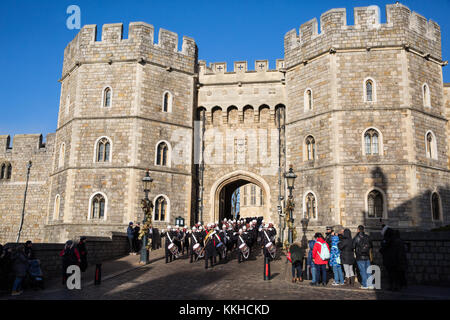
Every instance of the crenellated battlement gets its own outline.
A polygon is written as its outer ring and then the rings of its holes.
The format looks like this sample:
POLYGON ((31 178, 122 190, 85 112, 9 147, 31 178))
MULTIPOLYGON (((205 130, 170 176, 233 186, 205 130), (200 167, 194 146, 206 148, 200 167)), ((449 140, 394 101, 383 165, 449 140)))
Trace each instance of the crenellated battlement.
POLYGON ((284 69, 284 59, 276 59, 276 69, 269 69, 269 60, 255 60, 253 70, 249 70, 249 66, 247 61, 237 61, 233 62, 233 71, 227 71, 227 62, 219 62, 209 63, 209 67, 205 60, 199 60, 199 73, 203 75, 224 74, 254 73, 257 72, 272 72, 279 71, 284 69))
POLYGON ((300 26, 298 35, 296 28, 287 32, 284 39, 286 64, 288 66, 306 60, 316 54, 333 48, 338 49, 409 45, 424 53, 431 50, 434 57, 441 60, 441 34, 439 25, 435 22, 427 19, 399 3, 386 5, 386 23, 380 23, 380 10, 379 6, 358 7, 354 8, 354 25, 347 25, 346 8, 331 9, 320 16, 320 33, 317 19, 313 18, 300 26))
POLYGON ((55 133, 51 133, 46 136, 46 142, 44 143, 43 134, 16 134, 12 139, 10 135, 0 135, 0 154, 13 151, 14 153, 33 152, 46 149, 53 145, 55 133))
POLYGON ((195 61, 197 54, 197 47, 193 38, 183 36, 181 51, 178 47, 178 34, 161 28, 159 30, 157 43, 154 42, 154 26, 143 22, 130 22, 129 27, 128 38, 124 40, 123 33, 123 23, 103 24, 101 34, 97 36, 97 25, 85 25, 65 49, 64 56, 63 76, 77 65, 84 63, 103 62, 111 64, 118 61, 137 60, 143 62, 152 62, 163 66, 181 70, 187 72, 193 73, 195 61))

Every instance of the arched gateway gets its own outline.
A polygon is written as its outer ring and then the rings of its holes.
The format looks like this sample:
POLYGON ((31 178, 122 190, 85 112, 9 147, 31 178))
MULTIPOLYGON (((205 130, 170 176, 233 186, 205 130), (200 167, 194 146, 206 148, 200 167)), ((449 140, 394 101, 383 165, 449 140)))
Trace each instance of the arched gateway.
POLYGON ((222 177, 215 182, 211 189, 210 198, 210 206, 211 210, 210 215, 214 221, 222 220, 224 218, 231 218, 231 198, 234 191, 245 184, 252 183, 258 186, 263 192, 266 200, 264 203, 263 214, 265 221, 270 220, 270 187, 264 179, 258 175, 244 170, 237 170, 222 177))

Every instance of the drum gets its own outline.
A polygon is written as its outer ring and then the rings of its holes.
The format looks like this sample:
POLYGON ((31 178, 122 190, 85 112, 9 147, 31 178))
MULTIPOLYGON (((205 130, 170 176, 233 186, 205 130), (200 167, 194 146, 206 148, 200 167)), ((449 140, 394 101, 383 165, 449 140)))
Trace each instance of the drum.
POLYGON ((243 255, 244 259, 247 259, 249 255, 250 251, 248 246, 244 243, 242 243, 239 247, 239 249, 243 255))
POLYGON ((204 252, 202 252, 202 248, 200 244, 198 243, 196 243, 193 247, 194 252, 196 253, 199 258, 202 258, 204 256, 204 252))
POLYGON ((265 245, 266 249, 272 258, 275 258, 276 250, 276 246, 271 242, 269 242, 265 245))
POLYGON ((170 243, 168 247, 168 248, 172 255, 177 256, 178 254, 178 248, 174 243, 170 243))

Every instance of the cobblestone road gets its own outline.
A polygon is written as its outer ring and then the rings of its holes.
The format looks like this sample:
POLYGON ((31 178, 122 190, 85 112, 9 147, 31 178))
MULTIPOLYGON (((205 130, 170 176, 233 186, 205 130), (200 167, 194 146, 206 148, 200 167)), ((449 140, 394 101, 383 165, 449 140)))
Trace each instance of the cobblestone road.
POLYGON ((152 253, 152 263, 104 281, 100 286, 87 285, 80 290, 70 291, 62 288, 57 290, 42 292, 25 292, 19 299, 116 299, 120 300, 135 299, 147 299, 154 300, 163 299, 196 300, 208 299, 257 300, 271 299, 275 300, 310 299, 346 299, 355 300, 394 299, 425 299, 421 296, 378 291, 329 287, 309 287, 309 280, 297 285, 288 281, 290 276, 290 264, 286 264, 284 257, 271 263, 272 281, 263 281, 263 260, 261 254, 244 263, 238 264, 235 257, 226 263, 220 264, 211 269, 205 270, 203 260, 190 264, 188 258, 182 258, 165 265, 162 249, 152 253))

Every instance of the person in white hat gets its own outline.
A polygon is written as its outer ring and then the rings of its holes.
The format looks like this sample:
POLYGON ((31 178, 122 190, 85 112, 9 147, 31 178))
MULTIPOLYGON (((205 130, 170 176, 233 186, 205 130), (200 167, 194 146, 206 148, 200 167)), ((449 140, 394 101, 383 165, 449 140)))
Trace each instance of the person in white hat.
POLYGON ((238 252, 238 263, 244 262, 245 260, 245 259, 241 250, 239 249, 242 244, 245 243, 247 246, 248 248, 248 235, 243 231, 245 231, 244 228, 240 228, 238 233, 236 237, 238 252))
POLYGON ((166 263, 173 262, 171 261, 176 259, 176 258, 169 249, 169 245, 173 242, 176 236, 175 228, 171 228, 173 227, 169 225, 167 227, 167 231, 161 234, 161 238, 164 237, 165 237, 165 259, 166 263))

